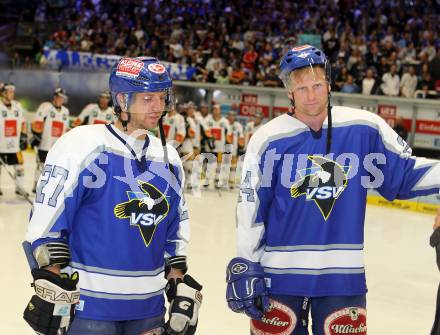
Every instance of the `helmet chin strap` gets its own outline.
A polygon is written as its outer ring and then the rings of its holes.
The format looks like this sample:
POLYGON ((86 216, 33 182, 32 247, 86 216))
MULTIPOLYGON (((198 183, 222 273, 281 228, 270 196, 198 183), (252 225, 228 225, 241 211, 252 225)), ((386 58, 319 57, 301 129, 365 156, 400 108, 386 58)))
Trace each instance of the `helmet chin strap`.
POLYGON ((131 116, 129 112, 127 111, 128 112, 121 111, 127 114, 127 120, 122 120, 122 114, 119 118, 121 122, 124 132, 127 132, 128 131, 127 126, 130 121, 131 116))
POLYGON ((326 154, 329 154, 331 149, 332 139, 332 116, 331 109, 332 109, 330 101, 331 97, 330 91, 328 94, 328 103, 327 107, 328 113, 327 117, 328 119, 327 140, 326 147, 326 154))

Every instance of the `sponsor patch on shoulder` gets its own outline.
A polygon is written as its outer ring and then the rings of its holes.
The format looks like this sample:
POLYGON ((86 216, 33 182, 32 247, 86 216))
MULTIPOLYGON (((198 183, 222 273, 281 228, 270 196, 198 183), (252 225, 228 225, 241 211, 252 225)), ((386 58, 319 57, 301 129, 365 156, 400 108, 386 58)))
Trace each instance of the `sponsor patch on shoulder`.
POLYGON ((267 335, 271 334, 276 335, 290 335, 296 327, 297 321, 297 317, 292 309, 285 305, 275 300, 270 299, 270 304, 269 311, 265 313, 265 314, 261 320, 251 320, 251 333, 254 335, 267 335))
POLYGON ((138 60, 126 58, 122 58, 119 62, 117 66, 116 73, 117 76, 120 76, 130 78, 137 78, 144 65, 143 62, 138 60))
POLYGON ((364 308, 356 307, 348 307, 336 311, 332 313, 325 319, 324 324, 324 331, 325 335, 349 334, 366 335, 367 333, 366 315, 366 311, 364 308))

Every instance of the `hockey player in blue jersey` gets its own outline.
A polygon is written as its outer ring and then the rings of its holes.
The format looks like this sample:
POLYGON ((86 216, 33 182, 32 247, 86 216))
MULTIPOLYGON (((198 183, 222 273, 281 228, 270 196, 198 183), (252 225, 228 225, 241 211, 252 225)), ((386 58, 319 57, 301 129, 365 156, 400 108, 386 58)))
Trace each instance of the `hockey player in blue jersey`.
POLYGON ((251 319, 251 334, 308 335, 309 311, 311 313, 313 335, 352 334, 366 334, 366 284, 363 258, 364 240, 364 228, 367 188, 374 188, 388 200, 410 198, 415 196, 439 193, 440 181, 440 162, 411 156, 411 149, 379 116, 363 110, 338 106, 330 107, 330 66, 324 53, 315 47, 304 45, 288 50, 280 64, 280 74, 292 105, 291 112, 275 118, 257 130, 250 141, 244 161, 237 215, 238 257, 231 260, 227 268, 227 302, 232 311, 246 313, 251 319))
POLYGON ((24 312, 24 318, 38 334, 62 334, 77 335, 100 334, 112 335, 165 334, 194 334, 197 325, 198 311, 202 299, 200 285, 187 274, 186 252, 189 236, 189 225, 187 209, 182 189, 184 178, 181 160, 174 148, 149 135, 146 130, 157 126, 165 112, 173 108, 172 81, 165 67, 153 57, 121 58, 111 70, 109 84, 118 120, 112 125, 89 125, 75 128, 59 139, 49 152, 38 185, 27 234, 28 257, 34 265, 33 273, 35 293, 24 312), (164 290, 170 303, 168 322, 165 324, 164 290))

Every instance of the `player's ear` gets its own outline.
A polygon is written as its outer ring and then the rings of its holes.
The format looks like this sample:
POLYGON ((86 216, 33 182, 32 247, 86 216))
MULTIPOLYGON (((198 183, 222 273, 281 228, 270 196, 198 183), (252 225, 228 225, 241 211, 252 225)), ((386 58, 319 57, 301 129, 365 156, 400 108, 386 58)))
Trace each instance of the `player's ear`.
POLYGON ((293 92, 294 91, 290 91, 287 93, 289 100, 293 100, 294 99, 293 92))
POLYGON ((117 101, 123 112, 127 112, 126 107, 125 95, 121 93, 118 93, 116 96, 117 101))

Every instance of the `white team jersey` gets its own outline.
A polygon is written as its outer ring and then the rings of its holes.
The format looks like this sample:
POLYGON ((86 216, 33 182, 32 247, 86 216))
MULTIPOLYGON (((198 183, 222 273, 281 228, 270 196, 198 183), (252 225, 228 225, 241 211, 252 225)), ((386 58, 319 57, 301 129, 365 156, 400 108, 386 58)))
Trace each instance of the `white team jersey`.
POLYGON ((205 126, 205 131, 209 133, 214 139, 215 146, 212 151, 218 153, 223 153, 225 149, 226 139, 226 135, 228 131, 229 126, 229 122, 223 117, 216 121, 210 114, 205 121, 206 128, 205 126))
POLYGON ((69 110, 63 106, 58 110, 51 102, 44 102, 38 108, 34 119, 34 123, 38 125, 37 127, 42 127, 43 131, 41 137, 41 142, 39 146, 39 150, 49 151, 58 138, 62 136, 66 132, 69 127, 69 110))
POLYGON ((186 130, 186 136, 184 141, 181 147, 181 152, 185 153, 189 153, 193 152, 194 148, 199 147, 199 145, 200 139, 199 141, 200 128, 197 123, 195 119, 187 116, 186 121, 187 125, 185 126, 186 130))
POLYGON ((197 112, 194 112, 194 117, 195 119, 198 123, 203 125, 205 120, 207 116, 206 117, 202 117, 204 116, 199 112, 195 111, 197 112))
POLYGON ((114 111, 112 107, 108 107, 104 110, 100 108, 98 104, 88 104, 82 111, 78 117, 83 124, 87 118, 88 119, 86 124, 108 124, 113 122, 115 118, 114 111))
POLYGON ((229 131, 227 135, 231 137, 232 145, 232 152, 231 152, 233 156, 236 156, 237 154, 238 149, 239 141, 244 141, 244 137, 243 126, 238 121, 234 121, 234 123, 230 124, 229 125, 229 131))
POLYGON ((256 126, 254 122, 252 121, 248 123, 245 128, 245 147, 247 148, 249 141, 252 136, 263 124, 262 121, 260 124, 256 126))
POLYGON ((167 113, 163 119, 163 126, 164 132, 167 142, 171 142, 176 141, 182 143, 186 135, 185 124, 184 119, 182 115, 175 113, 172 117, 167 113))
POLYGON ((23 125, 25 121, 24 118, 24 112, 19 102, 13 100, 8 108, 1 100, 0 103, 0 153, 16 153, 20 151, 20 134, 22 131, 23 125))

